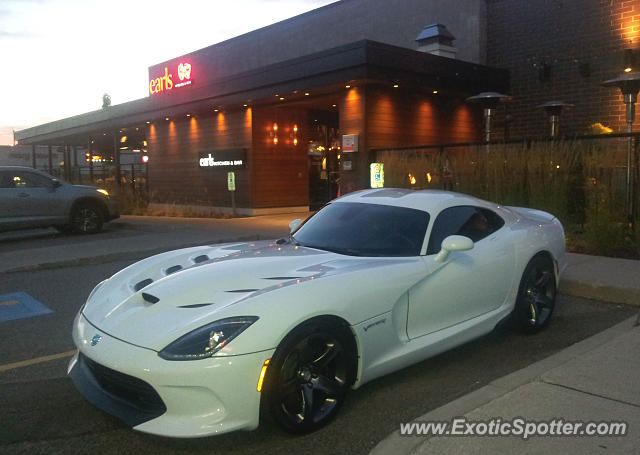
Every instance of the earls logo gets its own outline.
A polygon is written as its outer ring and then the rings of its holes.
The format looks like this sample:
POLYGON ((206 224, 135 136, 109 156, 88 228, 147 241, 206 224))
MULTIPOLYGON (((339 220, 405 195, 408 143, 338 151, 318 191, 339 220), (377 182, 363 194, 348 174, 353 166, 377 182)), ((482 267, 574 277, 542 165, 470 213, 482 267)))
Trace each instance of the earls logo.
POLYGON ((192 84, 192 80, 191 78, 192 68, 190 63, 180 63, 177 67, 177 71, 180 82, 174 84, 173 79, 173 73, 169 73, 168 67, 164 67, 164 73, 162 76, 149 80, 149 92, 151 95, 166 91, 192 84))

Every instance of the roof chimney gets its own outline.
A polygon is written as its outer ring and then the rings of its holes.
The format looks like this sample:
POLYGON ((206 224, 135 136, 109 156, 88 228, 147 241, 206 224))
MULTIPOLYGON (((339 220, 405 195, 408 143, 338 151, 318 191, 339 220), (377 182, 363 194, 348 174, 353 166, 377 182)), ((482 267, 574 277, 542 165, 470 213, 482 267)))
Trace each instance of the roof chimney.
POLYGON ((429 53, 450 58, 455 58, 457 53, 457 48, 453 44, 455 38, 443 24, 432 24, 425 27, 424 28, 415 40, 417 44, 417 50, 422 52, 429 53))

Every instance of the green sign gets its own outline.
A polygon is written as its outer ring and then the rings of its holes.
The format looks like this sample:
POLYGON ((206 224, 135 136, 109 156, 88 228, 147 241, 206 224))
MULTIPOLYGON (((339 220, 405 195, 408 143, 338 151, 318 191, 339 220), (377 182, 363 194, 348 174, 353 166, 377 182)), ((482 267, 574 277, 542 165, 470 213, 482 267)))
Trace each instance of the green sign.
POLYGON ((235 173, 233 172, 228 172, 228 190, 230 191, 234 191, 236 190, 235 179, 235 173))
POLYGON ((370 163, 370 182, 371 188, 384 188, 384 163, 370 163))

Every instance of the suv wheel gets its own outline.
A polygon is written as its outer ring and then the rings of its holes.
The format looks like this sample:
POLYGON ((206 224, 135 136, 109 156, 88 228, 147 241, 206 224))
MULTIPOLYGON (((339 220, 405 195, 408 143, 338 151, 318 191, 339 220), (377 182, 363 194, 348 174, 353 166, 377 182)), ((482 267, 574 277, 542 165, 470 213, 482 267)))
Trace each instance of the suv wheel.
POLYGON ((96 204, 83 202, 76 205, 73 210, 71 216, 71 223, 75 231, 84 234, 91 234, 99 232, 102 228, 104 218, 101 209, 96 204))

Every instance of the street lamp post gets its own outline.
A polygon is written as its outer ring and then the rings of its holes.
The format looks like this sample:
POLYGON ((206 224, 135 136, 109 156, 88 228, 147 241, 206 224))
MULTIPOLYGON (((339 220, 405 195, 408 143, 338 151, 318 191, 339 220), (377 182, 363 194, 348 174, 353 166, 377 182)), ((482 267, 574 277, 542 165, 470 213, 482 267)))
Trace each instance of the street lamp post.
MULTIPOLYGON (((612 79, 602 82, 602 85, 608 87, 616 87, 620 89, 623 95, 623 99, 626 106, 626 113, 627 133, 633 133, 633 123, 635 119, 635 106, 640 88, 640 73, 626 73, 612 79)), ((633 227, 633 201, 632 190, 633 186, 632 175, 633 137, 629 136, 628 141, 626 179, 626 201, 628 221, 633 227)))
POLYGON ((538 108, 543 108, 549 117, 550 123, 550 136, 555 139, 559 133, 559 129, 560 117, 563 111, 574 107, 574 105, 561 101, 553 100, 540 105, 539 104, 538 108))

